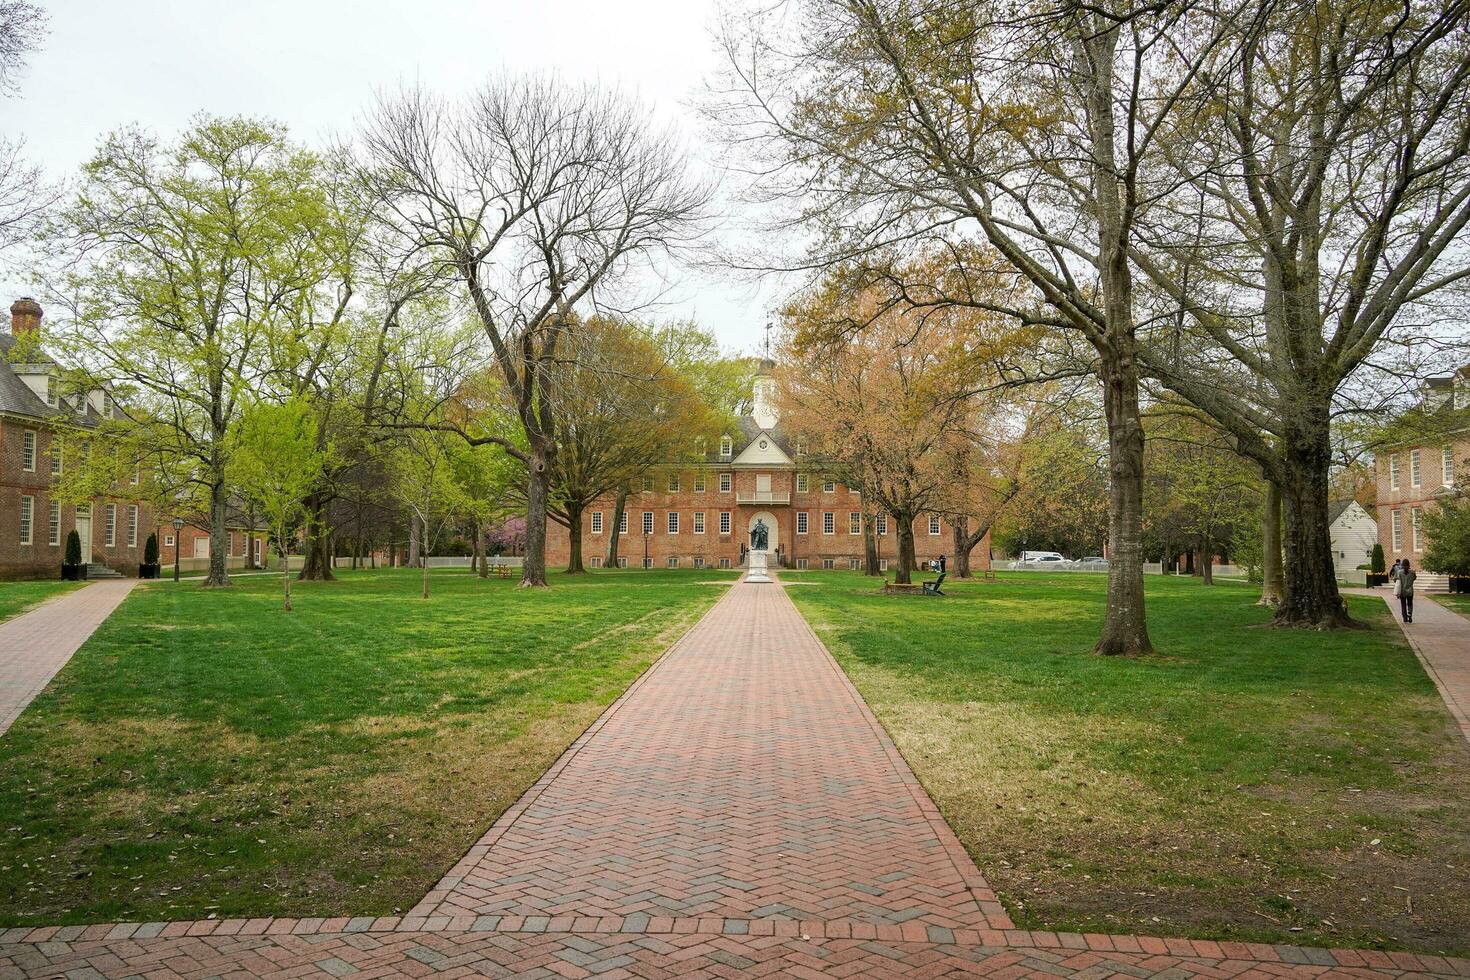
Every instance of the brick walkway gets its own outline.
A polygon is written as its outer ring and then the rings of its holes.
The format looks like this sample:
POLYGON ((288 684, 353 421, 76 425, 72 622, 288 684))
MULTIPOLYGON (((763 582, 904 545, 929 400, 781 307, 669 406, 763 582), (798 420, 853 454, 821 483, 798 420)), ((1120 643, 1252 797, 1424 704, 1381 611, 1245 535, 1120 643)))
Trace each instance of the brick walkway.
POLYGON ((46 602, 31 611, 0 624, 0 735, 5 732, 33 699, 38 695, 81 645, 130 593, 138 580, 101 580, 46 602))
POLYGON ((1428 595, 1421 593, 1415 596, 1414 622, 1403 624, 1400 616, 1398 599, 1386 590, 1346 589, 1349 593, 1359 595, 1374 595, 1382 597, 1435 684, 1464 737, 1470 742, 1470 621, 1433 601, 1428 595))
POLYGON ((226 920, 0 929, 0 976, 339 977, 427 976, 551 977, 1079 977, 1470 976, 1470 961, 1400 953, 1016 930, 871 713, 778 585, 736 585, 666 656, 603 715, 407 916, 226 920))

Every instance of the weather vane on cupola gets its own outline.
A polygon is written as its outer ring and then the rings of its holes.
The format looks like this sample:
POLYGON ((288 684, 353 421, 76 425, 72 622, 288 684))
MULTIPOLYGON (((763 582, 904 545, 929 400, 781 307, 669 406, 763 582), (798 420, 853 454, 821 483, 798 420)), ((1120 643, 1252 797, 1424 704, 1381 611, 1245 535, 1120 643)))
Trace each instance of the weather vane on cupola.
POLYGON ((770 360, 770 344, 771 332, 773 328, 773 323, 769 316, 764 329, 765 333, 764 344, 764 356, 766 360, 770 360))

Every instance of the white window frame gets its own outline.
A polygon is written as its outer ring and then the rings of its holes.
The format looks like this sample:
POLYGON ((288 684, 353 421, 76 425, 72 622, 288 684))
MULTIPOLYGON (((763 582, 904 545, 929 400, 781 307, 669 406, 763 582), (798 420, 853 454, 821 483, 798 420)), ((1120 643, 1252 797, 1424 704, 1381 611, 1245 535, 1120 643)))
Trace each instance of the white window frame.
POLYGON ((668 511, 666 519, 667 534, 672 535, 680 534, 680 514, 676 511, 668 511))
POLYGON ((850 571, 856 571, 860 569, 861 563, 860 559, 851 556, 848 560, 850 571))
POLYGON ((1412 550, 1417 553, 1422 551, 1422 540, 1420 530, 1420 518, 1421 508, 1417 507, 1413 507, 1410 512, 1411 516, 1411 528, 1412 550))
POLYGON ((680 492, 681 486, 680 475, 676 472, 672 472, 668 474, 667 485, 667 492, 672 493, 680 492))
POLYGON ((61 505, 59 500, 50 500, 48 511, 48 544, 52 547, 58 547, 61 543, 60 527, 61 523, 61 505))
POLYGON ((628 558, 625 556, 619 556, 617 560, 617 567, 621 569, 626 569, 628 566, 628 558))
POLYGON ((642 533, 646 536, 652 536, 654 527, 654 512, 645 510, 642 514, 641 523, 642 533))
POLYGON ((808 566, 808 559, 804 557, 796 559, 796 566, 798 570, 807 570, 808 566))
POLYGON ((129 505, 127 514, 128 518, 127 537, 129 549, 138 547, 138 525, 139 509, 137 505, 129 505))
POLYGON ((174 546, 174 535, 170 534, 166 534, 164 541, 164 547, 170 547, 174 546))
POLYGON ((599 535, 603 533, 603 512, 599 511, 593 511, 590 517, 590 534, 599 535))
POLYGON ((1393 509, 1390 513, 1391 521, 1391 550, 1395 553, 1399 553, 1402 549, 1401 511, 1397 509, 1393 509))
POLYGON ((104 506, 105 538, 105 547, 110 549, 116 547, 116 535, 117 523, 116 504, 110 502, 104 506))
POLYGON ((800 473, 796 475, 796 488, 797 492, 804 493, 808 492, 809 482, 808 475, 804 473, 800 473))
POLYGON ((50 443, 51 467, 51 475, 60 475, 63 471, 63 442, 58 434, 53 433, 50 443))
POLYGON ((881 512, 877 515, 876 522, 876 533, 880 536, 886 536, 888 533, 888 516, 885 512, 881 512))
POLYGON ((829 479, 823 481, 823 493, 831 493, 835 492, 835 481, 829 479))
POLYGON ((619 534, 624 535, 628 534, 629 520, 629 512, 625 509, 621 514, 619 524, 619 534))
POLYGON ((1398 455, 1394 454, 1389 456, 1389 483, 1391 491, 1400 489, 1400 479, 1399 460, 1398 455))
POLYGON ((676 556, 669 556, 666 560, 666 568, 679 568, 679 558, 676 556))
POLYGON ((719 533, 722 535, 730 535, 732 532, 732 513, 728 511, 721 511, 719 519, 719 533))
POLYGON ((822 561, 822 568, 825 570, 835 570, 835 561, 831 558, 824 558, 822 561))
POLYGON ((808 512, 798 512, 796 516, 796 533, 800 535, 804 535, 808 534, 809 516, 808 512))
POLYGON ((695 569, 705 569, 705 559, 701 556, 694 556, 692 559, 692 564, 695 569))
POLYGON ((642 492, 647 493, 652 492, 653 486, 653 477, 650 475, 645 475, 643 478, 642 492))
POLYGON ((731 437, 727 436, 722 436, 720 442, 720 452, 719 454, 722 459, 729 459, 733 454, 733 441, 731 437))
POLYGON ((720 473, 720 492, 725 493, 731 492, 732 478, 732 474, 728 472, 720 473))
POLYGON ((36 430, 23 430, 22 437, 22 452, 21 459, 23 472, 35 472, 38 440, 36 430))
POLYGON ((1410 461, 1410 483, 1411 487, 1417 488, 1421 486, 1421 455, 1420 450, 1416 448, 1410 451, 1409 455, 1410 461))
POLYGON ((718 561, 718 567, 721 569, 731 569, 731 560, 727 557, 721 557, 718 561))
POLYGON ((887 572, 889 569, 889 559, 879 559, 879 568, 880 572, 887 572))
POLYGON ((1445 486, 1453 486, 1455 477, 1454 455, 1452 447, 1445 447, 1442 452, 1442 484, 1445 486))
POLYGON ((929 536, 940 536, 942 532, 941 518, 936 515, 930 515, 928 519, 929 536))
POLYGON ((28 546, 32 544, 34 516, 34 497, 29 495, 22 495, 20 499, 19 528, 19 545, 28 546))
POLYGON ((692 533, 700 535, 705 534, 705 512, 701 511, 693 512, 692 518, 693 524, 692 529, 692 533))
POLYGON ((823 512, 823 534, 829 536, 835 534, 835 512, 823 512))
POLYGON ((849 534, 853 536, 860 536, 862 532, 861 512, 849 512, 849 534))
POLYGON ((592 556, 589 560, 589 567, 594 568, 599 568, 603 567, 603 560, 602 556, 592 556))
POLYGON ((694 483, 693 488, 694 492, 702 493, 706 491, 706 475, 702 472, 697 472, 694 477, 694 483))

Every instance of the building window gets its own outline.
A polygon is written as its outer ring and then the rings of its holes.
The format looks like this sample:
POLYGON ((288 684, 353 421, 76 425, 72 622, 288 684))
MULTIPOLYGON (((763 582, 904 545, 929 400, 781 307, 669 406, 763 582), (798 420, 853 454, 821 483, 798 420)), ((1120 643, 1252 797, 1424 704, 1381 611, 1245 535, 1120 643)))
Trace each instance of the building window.
POLYGON ((828 493, 834 492, 835 488, 835 482, 829 479, 824 481, 823 486, 823 492, 828 493))
POLYGON ((141 467, 136 464, 131 476, 131 484, 136 486, 140 483, 141 475, 141 467))
POLYGON ((105 547, 110 548, 115 547, 116 537, 116 504, 108 503, 105 507, 105 547))
POLYGON ((730 512, 721 512, 719 520, 719 533, 722 535, 729 535, 731 532, 731 526, 732 516, 730 512))
POLYGON ((60 529, 60 522, 61 506, 59 501, 53 500, 49 504, 48 523, 48 544, 53 547, 59 546, 61 542, 60 529))
POLYGON ((694 484, 693 488, 695 492, 703 493, 706 489, 706 475, 701 472, 694 475, 694 484))
POLYGON ((728 459, 732 454, 733 446, 731 437, 727 436, 723 436, 720 441, 720 457, 728 459))
POLYGON ((46 395, 45 400, 49 407, 55 408, 59 406, 58 386, 53 378, 48 377, 46 383, 46 395))
POLYGON ((835 568, 835 564, 834 559, 828 558, 822 559, 822 566, 824 570, 831 570, 835 568))
POLYGON ((671 534, 678 534, 680 529, 680 514, 672 511, 667 514, 667 533, 671 534))
POLYGON ((617 568, 626 569, 628 565, 628 560, 626 556, 620 556, 617 560, 617 568))
POLYGON ((880 572, 887 572, 889 567, 889 563, 888 559, 880 559, 879 564, 879 568, 880 572))
POLYGON ((646 493, 652 491, 653 487, 653 478, 649 475, 644 475, 642 483, 642 491, 646 493))
POLYGON ((618 533, 621 534, 628 534, 628 513, 625 509, 620 515, 618 533))
POLYGON ((1420 450, 1414 449, 1410 451, 1410 478, 1412 487, 1418 487, 1421 485, 1420 450))
POLYGON ((642 558, 642 568, 647 569, 652 569, 654 559, 650 556, 642 558))
POLYGON ((888 531, 888 518, 886 513, 878 513, 876 520, 876 531, 877 535, 882 536, 887 535, 888 531))
POLYGON ((796 564, 797 570, 807 570, 808 566, 808 558, 798 558, 796 564))
POLYGON ((165 536, 164 543, 165 547, 170 547, 174 546, 174 536, 171 534, 165 536))
POLYGON ((33 496, 23 495, 20 499, 21 503, 19 533, 19 544, 29 546, 32 542, 32 533, 34 500, 33 496))
POLYGON ((835 514, 832 512, 824 512, 823 517, 823 535, 833 535, 835 532, 835 514))
POLYGON ((731 569, 731 560, 727 557, 723 557, 719 559, 718 567, 722 569, 731 569))
POLYGON ((603 567, 603 558, 600 556, 593 556, 589 562, 590 568, 599 568, 603 567))
POLYGON ((650 511, 645 511, 642 515, 642 532, 645 536, 653 534, 654 520, 654 514, 650 511))
POLYGON ((860 569, 860 560, 856 558, 848 558, 849 570, 856 571, 860 569))
POLYGON ((931 515, 928 520, 929 534, 932 536, 939 536, 941 533, 941 522, 938 516, 931 515))
POLYGON ((53 435, 51 441, 51 471, 52 475, 61 475, 63 466, 63 444, 59 435, 53 435))
POLYGON ((1411 509, 1411 527, 1413 551, 1418 552, 1422 551, 1420 531, 1420 507, 1415 507, 1411 509))
POLYGON ((1442 482, 1444 486, 1454 486, 1454 461, 1453 450, 1449 447, 1445 447, 1442 452, 1442 482))
POLYGON ((1391 550, 1396 553, 1402 551, 1401 514, 1399 510, 1396 509, 1391 511, 1391 550))
POLYGON ((861 512, 850 512, 849 519, 849 531, 850 535, 859 535, 862 533, 861 512))
POLYGON ((808 492, 808 475, 804 473, 800 473, 796 475, 796 491, 803 493, 808 492))
POLYGON ((675 556, 671 556, 666 559, 666 564, 668 568, 675 568, 679 567, 679 558, 675 556))
POLYGON ((1399 461, 1397 455, 1391 455, 1389 458, 1389 475, 1390 489, 1395 490, 1400 488, 1399 461))
POLYGON ((129 505, 128 512, 127 537, 129 548, 136 548, 138 543, 138 509, 137 505, 129 505))
POLYGON ((796 533, 804 535, 808 533, 808 520, 809 516, 807 512, 798 512, 796 516, 796 533))
POLYGON ((793 453, 794 455, 799 457, 803 453, 802 442, 799 436, 792 441, 793 453))
POLYGON ((720 492, 728 493, 731 489, 731 473, 721 473, 719 485, 720 487, 720 492))
POLYGON ((696 555, 692 560, 693 567, 696 569, 701 569, 705 568, 705 558, 696 555))
POLYGON ((34 472, 36 464, 36 455, 37 435, 35 431, 25 430, 22 436, 22 469, 27 472, 34 472))
POLYGON ((603 513, 599 510, 591 513, 590 528, 592 534, 601 534, 603 531, 603 513))
POLYGON ((668 475, 667 488, 669 493, 679 492, 681 487, 679 474, 675 472, 668 475))
POLYGON ((705 512, 695 512, 693 515, 693 534, 705 534, 705 512))

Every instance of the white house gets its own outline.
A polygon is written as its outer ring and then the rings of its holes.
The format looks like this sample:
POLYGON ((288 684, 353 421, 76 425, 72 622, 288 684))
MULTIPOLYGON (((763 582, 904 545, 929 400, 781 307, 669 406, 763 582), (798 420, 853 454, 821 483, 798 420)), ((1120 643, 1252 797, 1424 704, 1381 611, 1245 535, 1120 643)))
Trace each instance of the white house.
POLYGON ((1330 538, 1336 572, 1338 579, 1356 579, 1358 565, 1368 564, 1372 549, 1378 538, 1378 528, 1375 520, 1355 499, 1332 501, 1329 506, 1330 538))

